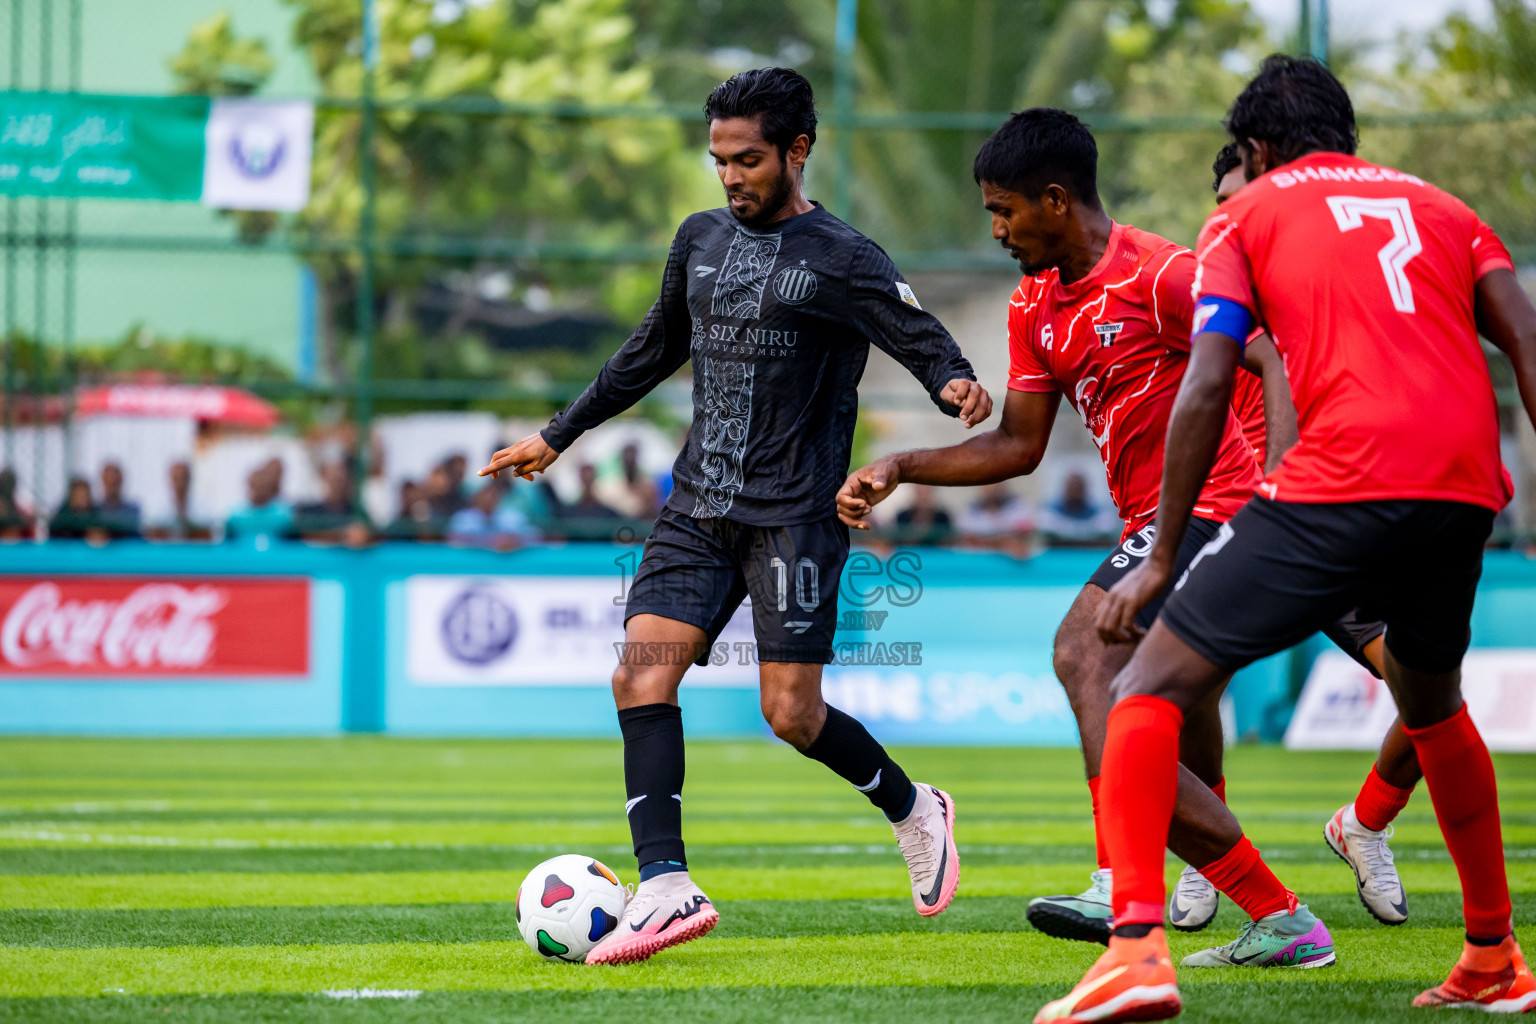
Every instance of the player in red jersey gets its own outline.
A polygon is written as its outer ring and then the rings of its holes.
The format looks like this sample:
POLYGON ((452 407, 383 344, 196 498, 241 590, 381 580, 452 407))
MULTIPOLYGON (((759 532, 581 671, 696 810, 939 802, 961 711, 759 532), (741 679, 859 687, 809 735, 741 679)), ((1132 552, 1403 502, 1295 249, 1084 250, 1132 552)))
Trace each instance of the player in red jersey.
MULTIPOLYGON (((1125 648, 1105 645, 1094 630, 1095 613, 1106 591, 1152 549, 1167 420, 1187 359, 1195 262, 1190 251, 1152 234, 1112 221, 1100 204, 1096 186, 1097 148, 1082 122, 1062 110, 1034 109, 1015 115, 986 142, 976 158, 975 175, 993 219, 993 235, 1016 257, 1026 275, 1009 304, 1011 369, 1001 427, 957 446, 892 455, 851 474, 837 497, 840 515, 850 526, 867 529, 867 514, 902 482, 960 486, 990 483, 1033 472, 1044 453, 1063 394, 1083 419, 1103 457, 1112 496, 1126 525, 1122 544, 1089 579, 1064 620, 1055 640, 1054 664, 1079 726, 1090 790, 1097 786, 1111 680, 1130 654, 1125 648)), ((1181 772, 1177 820, 1167 838, 1171 848, 1270 930, 1272 914, 1326 937, 1326 930, 1266 866, 1213 789, 1220 788, 1220 719, 1212 702, 1205 707, 1193 763, 1210 763, 1206 753, 1213 744, 1218 754, 1204 779, 1187 769, 1181 772)), ((1234 417, 1226 417, 1216 464, 1203 488, 1180 564, 1186 566, 1252 494, 1260 473, 1234 417)), ((1079 897, 1051 897, 1032 903, 1029 918, 1039 929, 1063 937, 1108 941, 1108 863, 1102 852, 1092 888, 1079 897)), ((1331 942, 1321 944, 1301 966, 1333 960, 1331 942)), ((1101 850, 1106 837, 1095 814, 1101 850)))
MULTIPOLYGON (((1384 736, 1377 760, 1354 801, 1339 809, 1324 826, 1324 839, 1331 850, 1352 868, 1361 903, 1374 918, 1389 926, 1403 923, 1408 917, 1407 898, 1388 843, 1392 822, 1405 806, 1422 776, 1413 747, 1399 718, 1384 736)), ((1260 464, 1272 472, 1296 441, 1295 411, 1282 363, 1281 372, 1267 375, 1261 383, 1249 373, 1236 374, 1232 403, 1249 443, 1255 448, 1260 464)), ((1353 609, 1324 631, 1328 638, 1380 680, 1384 678, 1384 623, 1363 617, 1353 609)), ((1214 186, 1218 205, 1233 196, 1249 182, 1235 141, 1225 144, 1213 164, 1214 186)), ((1280 359, 1268 334, 1260 327, 1250 335, 1244 352, 1265 351, 1280 359)))
POLYGON ((1170 424, 1157 542, 1150 557, 1101 602, 1099 628, 1105 640, 1137 638, 1136 612, 1173 580, 1178 543, 1222 437, 1234 368, 1257 315, 1286 356, 1301 440, 1177 588, 1113 685, 1118 701, 1109 718, 1102 789, 1115 881, 1115 933, 1108 950, 1077 990, 1043 1010, 1037 1020, 1146 1020, 1175 1015, 1181 1002, 1152 963, 1166 958, 1162 905, 1162 849, 1178 786, 1178 745, 1183 716, 1232 669, 1289 646, 1355 605, 1385 620, 1386 675, 1418 757, 1463 889, 1467 944, 1447 981, 1420 994, 1414 1004, 1518 1012, 1536 1007, 1536 984, 1514 939, 1493 764, 1460 696, 1459 675, 1483 553, 1495 513, 1510 497, 1499 456, 1495 401, 1478 329, 1510 356, 1527 413, 1536 421, 1536 311, 1517 284, 1506 249, 1468 207, 1415 177, 1357 159, 1353 108, 1343 87, 1321 64, 1276 55, 1269 59, 1233 105, 1227 125, 1254 180, 1210 217, 1197 247, 1197 309, 1191 359, 1170 424))

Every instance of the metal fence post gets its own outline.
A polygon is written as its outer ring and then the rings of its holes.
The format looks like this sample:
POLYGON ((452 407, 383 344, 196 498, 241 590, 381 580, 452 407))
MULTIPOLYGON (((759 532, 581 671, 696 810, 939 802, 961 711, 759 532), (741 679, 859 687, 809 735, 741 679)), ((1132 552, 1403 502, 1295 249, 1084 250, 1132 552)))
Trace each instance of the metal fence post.
MULTIPOLYGON (((363 68, 359 139, 360 180, 363 196, 358 236, 360 268, 356 305, 357 334, 361 350, 355 385, 355 418, 357 433, 354 476, 354 503, 361 510, 370 453, 370 435, 373 406, 375 328, 376 160, 373 145, 376 123, 375 77, 379 58, 379 33, 376 0, 362 0, 363 68)), ((383 587, 374 574, 364 569, 350 573, 346 585, 346 640, 344 649, 342 726, 346 732, 377 732, 383 728, 383 661, 381 647, 385 640, 382 618, 383 587)), ((359 552, 358 561, 366 565, 369 561, 366 552, 359 552)))
POLYGON ((1315 0, 1316 7, 1311 19, 1311 35, 1308 41, 1310 54, 1326 66, 1329 62, 1330 51, 1329 26, 1329 0, 1315 0))
POLYGON ((834 214, 847 221, 851 215, 852 190, 851 183, 851 147, 852 143, 855 75, 854 62, 857 34, 858 0, 838 0, 836 16, 834 95, 834 122, 836 129, 834 152, 834 214))

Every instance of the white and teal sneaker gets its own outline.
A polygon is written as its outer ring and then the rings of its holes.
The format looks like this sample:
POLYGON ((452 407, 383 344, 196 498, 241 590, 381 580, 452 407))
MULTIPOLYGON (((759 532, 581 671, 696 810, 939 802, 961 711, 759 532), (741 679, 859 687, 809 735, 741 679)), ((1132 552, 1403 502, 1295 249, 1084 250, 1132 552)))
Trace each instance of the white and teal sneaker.
POLYGON ((1112 875, 1110 868, 1093 871, 1089 888, 1079 895, 1061 895, 1035 898, 1029 903, 1026 915, 1030 924, 1043 933, 1059 938, 1108 944, 1111 930, 1112 909, 1111 905, 1112 875))
POLYGON ((1237 939, 1227 945, 1198 952, 1182 959, 1183 967, 1280 967, 1313 968, 1333 964, 1336 958, 1331 936, 1324 924, 1303 905, 1299 905, 1292 911, 1279 911, 1247 924, 1237 939))
POLYGON ((1186 864, 1170 897, 1168 909, 1168 919, 1173 928, 1186 932, 1199 932, 1210 924, 1217 912, 1219 901, 1219 892, 1195 867, 1186 864))

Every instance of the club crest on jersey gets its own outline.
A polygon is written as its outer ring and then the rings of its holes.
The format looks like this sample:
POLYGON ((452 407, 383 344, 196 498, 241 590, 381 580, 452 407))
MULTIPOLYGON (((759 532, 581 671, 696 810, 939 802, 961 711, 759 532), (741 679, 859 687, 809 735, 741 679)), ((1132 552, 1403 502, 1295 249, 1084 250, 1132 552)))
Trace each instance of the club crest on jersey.
POLYGON ((1094 329, 1099 338, 1101 347, 1110 347, 1125 327, 1124 321, 1116 323, 1095 324, 1094 329))
POLYGON ((774 293, 781 302, 791 305, 799 305, 811 299, 817 291, 818 280, 814 272, 807 268, 803 259, 799 265, 786 268, 780 272, 774 280, 774 293))

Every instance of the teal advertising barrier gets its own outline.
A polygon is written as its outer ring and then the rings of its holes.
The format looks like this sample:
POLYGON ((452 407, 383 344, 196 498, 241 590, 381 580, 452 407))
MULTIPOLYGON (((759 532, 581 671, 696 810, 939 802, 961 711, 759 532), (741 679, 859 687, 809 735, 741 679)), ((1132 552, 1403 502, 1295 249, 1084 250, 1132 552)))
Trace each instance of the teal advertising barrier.
MULTIPOLYGON (((0 733, 237 734, 384 732, 425 735, 616 735, 608 681, 619 657, 670 655, 621 649, 624 596, 640 554, 637 545, 554 545, 507 554, 403 543, 356 550, 289 544, 204 547, 52 542, 0 546, 0 733)), ((881 739, 900 743, 1072 745, 1076 731, 1050 662, 1053 632, 1102 552, 1049 552, 1024 562, 994 553, 922 550, 855 551, 842 580, 836 662, 826 672, 827 699, 864 720, 881 739)), ((763 735, 750 621, 744 612, 726 628, 704 667, 691 669, 680 698, 690 736, 763 735)), ((1311 660, 1327 643, 1316 639, 1240 672, 1230 688, 1235 729, 1244 738, 1279 739, 1311 660)), ((1472 632, 1478 646, 1530 647, 1536 630, 1536 562, 1504 551, 1488 556, 1472 632)))

